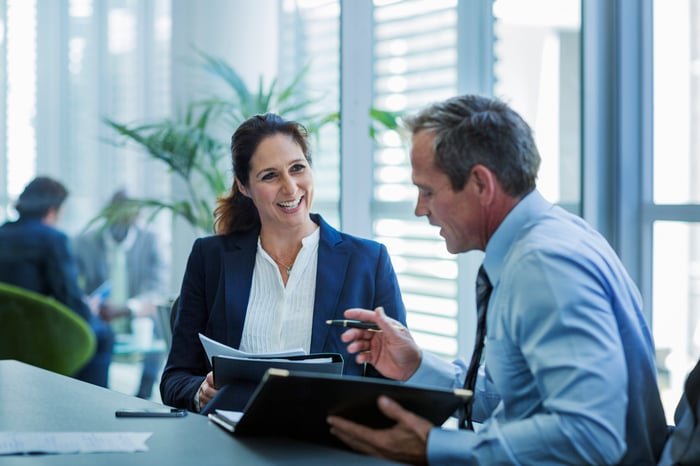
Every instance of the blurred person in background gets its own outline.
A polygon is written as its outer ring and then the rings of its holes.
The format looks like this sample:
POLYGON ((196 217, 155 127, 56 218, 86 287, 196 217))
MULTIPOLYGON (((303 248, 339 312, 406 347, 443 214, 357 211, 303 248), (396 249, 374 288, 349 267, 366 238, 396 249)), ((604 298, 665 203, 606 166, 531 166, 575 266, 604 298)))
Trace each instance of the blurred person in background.
POLYGON ((62 183, 47 177, 37 177, 26 186, 15 205, 20 218, 16 221, 10 221, 0 227, 0 281, 24 288, 55 299, 65 305, 88 322, 96 335, 97 343, 97 352, 91 361, 74 376, 78 379, 104 387, 108 387, 108 373, 113 351, 114 335, 110 327, 94 314, 83 299, 83 294, 78 284, 77 263, 68 236, 57 228, 62 206, 68 195, 68 191, 62 183))
MULTIPOLYGON (((155 233, 137 225, 138 209, 129 205, 129 196, 125 190, 121 189, 114 193, 107 207, 110 220, 107 225, 94 228, 78 236, 75 240, 79 278, 85 292, 91 296, 90 304, 106 322, 112 322, 115 329, 119 330, 118 321, 126 321, 126 330, 138 319, 152 320, 153 337, 159 337, 161 327, 158 321, 157 306, 163 302, 165 291, 165 267, 155 233)), ((164 357, 164 353, 144 348, 142 375, 136 396, 147 399, 152 396, 153 386, 159 377, 164 357)))

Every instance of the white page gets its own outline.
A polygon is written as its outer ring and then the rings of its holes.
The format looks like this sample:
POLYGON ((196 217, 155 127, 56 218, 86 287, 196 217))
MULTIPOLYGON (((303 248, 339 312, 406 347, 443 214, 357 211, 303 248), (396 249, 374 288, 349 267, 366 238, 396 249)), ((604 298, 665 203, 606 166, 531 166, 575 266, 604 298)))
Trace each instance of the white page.
POLYGON ((102 452, 126 452, 149 451, 145 441, 152 436, 152 432, 0 432, 0 455, 10 455, 35 453, 54 454, 68 454, 102 452))
POLYGON ((244 413, 240 411, 224 410, 220 409, 216 409, 215 412, 219 415, 227 419, 231 423, 235 424, 239 422, 244 413))
POLYGON ((216 356, 223 357, 228 359, 243 360, 249 360, 264 359, 264 361, 273 362, 289 362, 302 364, 311 363, 333 363, 333 358, 326 356, 310 357, 303 359, 297 359, 293 360, 286 357, 268 357, 264 355, 257 355, 249 357, 241 357, 235 356, 221 355, 217 354, 216 356))
POLYGON ((207 337, 200 333, 199 336, 200 340, 211 363, 213 366, 212 356, 226 356, 242 358, 271 357, 278 357, 282 358, 292 356, 304 355, 307 353, 301 348, 293 349, 280 352, 270 353, 250 353, 238 350, 207 337))

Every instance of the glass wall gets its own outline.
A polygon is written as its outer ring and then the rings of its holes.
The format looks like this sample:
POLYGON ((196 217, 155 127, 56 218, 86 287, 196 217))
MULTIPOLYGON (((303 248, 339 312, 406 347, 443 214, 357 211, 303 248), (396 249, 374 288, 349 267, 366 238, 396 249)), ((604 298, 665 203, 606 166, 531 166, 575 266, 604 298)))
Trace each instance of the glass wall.
MULTIPOLYGON (((588 54, 582 54, 583 30, 610 32, 630 19, 615 17, 626 2, 563 0, 284 0, 255 3, 173 0, 0 0, 0 221, 12 216, 10 205, 31 176, 43 173, 63 179, 72 191, 63 225, 70 233, 80 230, 118 187, 124 186, 140 195, 170 197, 172 180, 163 167, 141 152, 113 144, 114 137, 101 120, 106 117, 127 123, 146 122, 173 115, 175 98, 196 88, 199 76, 176 72, 196 21, 197 34, 210 34, 207 51, 225 49, 245 56, 239 67, 247 77, 273 62, 280 89, 306 69, 302 82, 311 115, 336 115, 345 97, 342 84, 352 81, 367 85, 368 107, 408 114, 433 101, 466 92, 488 92, 512 104, 533 127, 543 160, 538 185, 546 197, 575 213, 594 212, 586 218, 598 228, 634 218, 623 232, 649 230, 650 242, 623 234, 610 242, 642 259, 627 260, 631 275, 640 282, 657 342, 661 380, 670 404, 674 405, 687 369, 699 356, 698 264, 700 209, 700 133, 700 4, 696 1, 653 2, 653 159, 635 182, 623 183, 629 174, 614 171, 647 163, 639 150, 619 150, 617 132, 634 141, 644 140, 643 130, 611 115, 640 96, 624 94, 628 83, 617 82, 625 62, 621 58, 643 54, 642 61, 652 59, 649 52, 610 33, 611 43, 597 43, 588 54), (266 36, 255 43, 264 50, 230 47, 232 31, 210 27, 212 7, 265 19, 266 36), (600 80, 586 90, 611 102, 592 111, 582 105, 582 74, 600 80), (584 174, 583 144, 607 150, 584 174), (600 122, 599 140, 583 140, 582 125, 600 122), (174 4, 183 10, 180 31, 173 31, 174 4), (604 192, 592 210, 585 193, 604 192), (350 49, 368 36, 368 50, 350 49), (601 21, 586 21, 585 11, 593 11, 601 21), (340 26, 347 17, 354 17, 345 32, 340 26), (633 199, 640 204, 629 207, 620 200, 633 199), (590 56, 604 57, 591 66, 590 56)), ((367 150, 340 149, 343 130, 354 122, 334 120, 323 127, 313 152, 316 181, 315 208, 334 226, 363 225, 367 234, 388 245, 409 312, 409 323, 421 345, 447 358, 470 355, 473 335, 473 282, 480 255, 450 256, 435 228, 412 214, 417 194, 411 183, 407 141, 399 131, 380 131, 367 150), (360 199, 367 214, 342 219, 343 207, 360 199), (354 164, 363 165, 356 171, 346 169, 354 164)), ((158 218, 156 226, 167 244, 173 232, 169 218, 158 218)), ((173 247, 174 255, 186 255, 192 239, 188 237, 173 247)), ((176 285, 183 260, 173 262, 176 285)), ((634 3, 637 12, 652 2, 634 3)), ((615 228, 600 230, 615 237, 615 228)))
POLYGON ((126 0, 93 1, 89 0, 71 0, 67 2, 7 0, 6 39, 2 72, 8 75, 2 91, 6 126, 3 132, 4 177, 0 182, 5 218, 15 214, 10 206, 27 182, 36 175, 49 175, 61 180, 71 193, 60 225, 70 233, 75 233, 85 226, 117 188, 125 187, 135 195, 167 195, 169 188, 167 171, 155 169, 145 155, 110 143, 116 139, 103 122, 105 117, 127 122, 170 114, 170 57, 169 0, 130 1, 126 0))
POLYGON ((580 0, 496 0, 494 4, 495 34, 494 94, 512 105, 532 127, 542 159, 538 181, 538 188, 546 198, 580 215, 581 189, 581 122, 580 83, 581 39, 580 0))
MULTIPOLYGON (((494 35, 493 39, 494 81, 491 86, 493 94, 512 104, 534 128, 543 161, 538 183, 545 196, 580 214, 580 4, 579 0, 529 1, 496 0, 493 4, 494 35)), ((380 134, 374 158, 373 212, 375 237, 387 245, 398 274, 406 306, 409 312, 408 321, 420 345, 450 359, 458 355, 466 357, 471 350, 474 307, 473 284, 481 254, 471 253, 461 260, 447 252, 443 240, 424 218, 416 218, 413 213, 417 193, 411 183, 407 144, 396 131, 386 131, 380 134)), ((455 0, 433 1, 384 1, 374 0, 374 105, 378 108, 405 113, 411 113, 431 102, 464 92, 459 83, 475 81, 480 70, 460 68, 460 62, 468 50, 460 45, 459 15, 476 15, 474 4, 460 3, 455 0)))
POLYGON ((654 146, 653 169, 653 202, 648 208, 648 220, 653 226, 653 329, 656 342, 661 385, 669 419, 680 396, 687 373, 695 364, 700 356, 700 222, 700 186, 697 181, 700 177, 700 107, 700 3, 692 0, 671 2, 655 2, 654 11, 654 146))
MULTIPOLYGON (((311 104, 303 110, 308 116, 333 114, 339 112, 340 102, 339 92, 340 84, 340 46, 339 42, 340 4, 338 0, 283 0, 281 13, 279 70, 280 84, 284 85, 303 72, 303 87, 311 104)), ((328 223, 336 227, 340 226, 339 208, 340 196, 340 179, 339 126, 333 122, 322 126, 314 141, 312 157, 315 176, 314 211, 320 213, 328 223)))
MULTIPOLYGON (((356 68, 340 70, 340 34, 341 2, 337 0, 283 0, 279 2, 277 86, 282 89, 303 71, 304 95, 314 102, 306 111, 317 116, 339 112, 341 80, 367 80, 374 109, 410 114, 428 103, 472 90, 463 85, 493 66, 493 80, 483 87, 514 105, 534 127, 544 159, 540 185, 548 198, 580 212, 579 60, 580 10, 579 0, 538 1, 534 8, 524 8, 520 1, 472 2, 453 0, 374 0, 371 4, 371 57, 370 76, 356 75, 356 68), (496 62, 485 61, 468 68, 474 48, 465 40, 464 20, 480 13, 493 27, 484 28, 482 42, 496 62)), ((64 122, 48 141, 40 140, 38 149, 11 149, 10 160, 18 160, 13 154, 39 154, 39 165, 49 167, 57 157, 80 170, 55 169, 73 189, 65 226, 76 230, 86 223, 112 190, 124 183, 138 194, 169 196, 169 186, 161 166, 129 147, 118 147, 105 141, 115 140, 100 119, 107 117, 123 123, 147 122, 171 114, 170 95, 171 26, 169 0, 110 0, 105 2, 70 0, 68 11, 43 0, 38 0, 40 9, 67 16, 68 29, 52 32, 54 41, 65 43, 65 53, 55 66, 65 78, 65 86, 56 106, 40 109, 41 113, 64 122)), ((380 131, 373 142, 374 152, 369 159, 351 149, 343 157, 372 165, 355 173, 371 173, 371 180, 351 179, 340 170, 339 125, 329 123, 322 128, 313 152, 316 183, 315 208, 333 225, 370 223, 369 234, 388 245, 409 312, 409 323, 421 345, 446 357, 467 356, 472 346, 474 274, 481 255, 472 253, 467 259, 449 254, 435 228, 413 214, 417 192, 411 183, 407 141, 398 131, 380 131), (341 219, 339 204, 355 202, 352 191, 370 191, 369 218, 341 219), (343 183, 346 187, 344 199, 340 194, 343 183)), ((353 1, 342 3, 348 16, 368 5, 353 1)), ((238 65, 246 74, 257 75, 254 63, 249 67, 238 65)), ((192 4, 183 4, 191 15, 200 14, 192 4)), ((41 25, 51 16, 33 13, 41 25)), ((20 188, 27 181, 11 175, 20 188)), ((164 235, 168 235, 168 221, 161 221, 164 235)), ((23 75, 36 73, 11 66, 23 75)), ((31 98, 24 96, 23 103, 31 109, 31 98)), ((33 130, 30 119, 23 117, 28 130, 33 130)), ((358 32, 368 25, 351 24, 358 32)), ((25 10, 32 2, 19 2, 25 10)), ((231 4, 221 11, 233 12, 231 4)), ((35 139, 23 138, 25 145, 35 139)))
MULTIPOLYGON (((36 87, 36 1, 9 0, 6 7, 3 48, 5 60, 5 67, 2 74, 6 77, 4 118, 5 126, 4 140, 6 149, 5 158, 6 194, 11 200, 20 194, 24 186, 34 175, 36 168, 36 130, 33 123, 36 113, 37 92, 36 87)), ((8 208, 5 213, 8 217, 15 214, 8 208)), ((0 210, 0 219, 4 216, 0 210)))
MULTIPOLYGON (((382 131, 377 139, 373 165, 373 220, 375 237, 387 246, 397 273, 408 313, 407 322, 420 346, 452 359, 458 354, 457 326, 458 300, 457 278, 459 271, 455 258, 447 252, 437 228, 430 226, 425 218, 416 218, 413 213, 417 192, 412 184, 407 142, 397 131, 382 131)), ((374 0, 374 53, 373 72, 374 104, 376 108, 407 114, 414 112, 425 105, 457 94, 457 34, 457 0, 445 0, 428 2, 417 0, 397 2, 374 0)))

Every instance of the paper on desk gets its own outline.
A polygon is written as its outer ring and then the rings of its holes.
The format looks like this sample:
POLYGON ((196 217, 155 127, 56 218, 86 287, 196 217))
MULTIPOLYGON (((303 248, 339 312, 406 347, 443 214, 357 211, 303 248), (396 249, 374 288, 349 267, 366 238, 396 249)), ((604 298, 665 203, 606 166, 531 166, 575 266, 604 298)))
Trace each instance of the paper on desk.
POLYGON ((126 452, 149 451, 145 441, 151 436, 153 432, 0 432, 0 455, 35 454, 39 453, 48 454, 66 454, 104 452, 126 452))
POLYGON ((199 332, 199 337, 211 364, 213 365, 213 356, 227 356, 241 358, 272 357, 278 357, 282 358, 292 356, 304 355, 307 353, 301 348, 294 349, 281 352, 269 353, 250 353, 238 350, 207 337, 199 332))
POLYGON ((224 410, 220 409, 216 409, 215 412, 229 421, 235 424, 235 423, 239 422, 244 413, 240 411, 224 410))

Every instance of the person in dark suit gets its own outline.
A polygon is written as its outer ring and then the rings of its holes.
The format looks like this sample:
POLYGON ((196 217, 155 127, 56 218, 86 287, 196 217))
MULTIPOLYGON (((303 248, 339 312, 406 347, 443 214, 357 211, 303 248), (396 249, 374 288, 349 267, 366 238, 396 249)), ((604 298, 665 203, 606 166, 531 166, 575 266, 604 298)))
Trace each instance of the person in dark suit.
MULTIPOLYGON (((120 189, 113 194, 108 206, 113 208, 122 207, 106 229, 101 225, 78 236, 75 240, 79 277, 85 292, 92 293, 105 283, 109 284, 109 293, 103 301, 94 304, 104 321, 111 322, 117 317, 155 319, 158 304, 162 301, 165 294, 165 267, 155 234, 137 224, 138 210, 128 208, 129 196, 125 190, 120 189)), ((146 352, 143 357, 143 370, 136 396, 146 399, 151 397, 154 385, 161 372, 164 355, 160 352, 146 352)), ((159 336, 159 325, 153 324, 154 335, 159 336)))
POLYGON ((0 281, 24 288, 51 297, 64 304, 88 322, 95 333, 97 340, 97 351, 93 359, 74 377, 106 388, 108 384, 108 371, 111 360, 114 336, 110 328, 91 312, 78 285, 76 260, 67 236, 56 227, 61 208, 68 195, 67 189, 59 182, 47 177, 37 177, 29 183, 21 194, 15 206, 19 216, 18 221, 9 221, 0 227, 0 281))
MULTIPOLYGON (((340 329, 327 326, 326 319, 341 319, 345 309, 362 304, 370 308, 383 306, 387 314, 405 325, 405 311, 396 276, 385 246, 377 242, 348 235, 334 229, 318 215, 310 213, 314 189, 306 129, 300 124, 270 113, 249 118, 233 134, 231 143, 234 177, 232 190, 220 198, 214 214, 216 235, 195 240, 189 257, 182 284, 171 349, 161 381, 161 398, 165 404, 198 412, 216 394, 210 364, 198 337, 199 333, 245 352, 262 353, 300 348, 308 352, 336 352, 344 355, 344 374, 365 375, 365 366, 355 363, 339 339, 340 329)), ((368 367, 368 375, 379 375, 368 367)))

